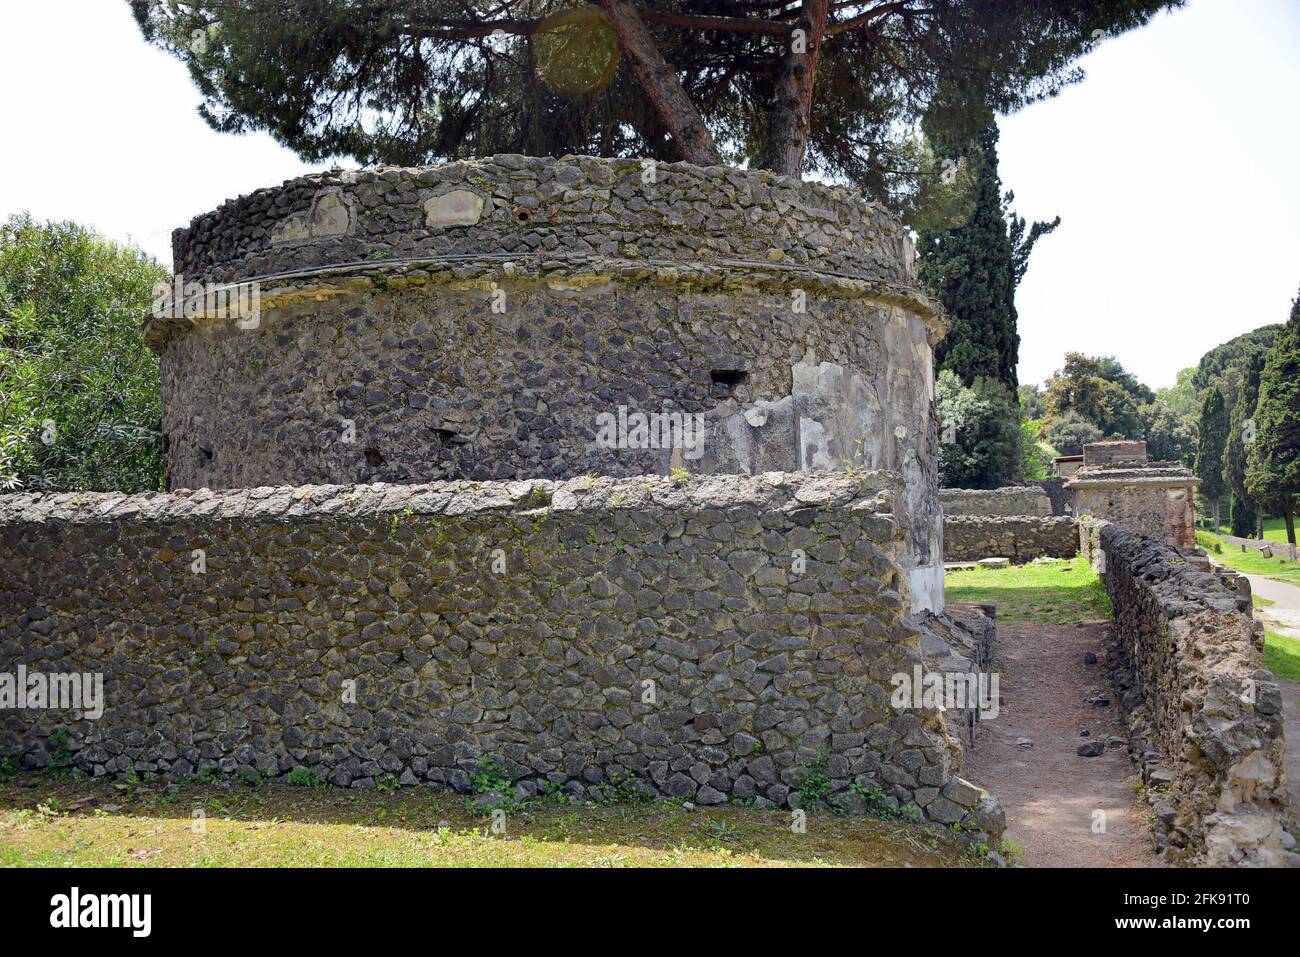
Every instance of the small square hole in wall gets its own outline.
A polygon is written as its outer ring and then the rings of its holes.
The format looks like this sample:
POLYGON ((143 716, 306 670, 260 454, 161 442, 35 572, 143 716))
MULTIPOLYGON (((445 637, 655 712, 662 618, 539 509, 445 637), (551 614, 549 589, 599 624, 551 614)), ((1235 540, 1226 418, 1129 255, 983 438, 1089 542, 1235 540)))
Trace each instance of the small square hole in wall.
POLYGON ((368 465, 376 468, 382 466, 385 462, 384 458, 378 448, 372 447, 364 450, 365 459, 368 465))
POLYGON ((710 371, 710 378, 713 385, 713 395, 729 395, 735 392, 736 388, 745 383, 750 375, 747 371, 735 369, 715 369, 710 371))

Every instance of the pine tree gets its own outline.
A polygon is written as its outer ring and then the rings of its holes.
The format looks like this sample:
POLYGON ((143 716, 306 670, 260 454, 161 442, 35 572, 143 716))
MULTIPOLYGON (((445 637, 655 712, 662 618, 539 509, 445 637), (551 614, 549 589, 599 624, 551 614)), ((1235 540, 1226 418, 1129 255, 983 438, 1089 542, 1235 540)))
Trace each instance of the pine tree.
POLYGON ((411 164, 499 152, 652 156, 709 165, 726 162, 795 176, 812 169, 883 196, 918 171, 898 167, 911 128, 929 109, 941 82, 956 76, 937 122, 969 138, 983 126, 986 107, 1008 114, 1083 78, 1075 60, 1105 38, 1139 27, 1180 0, 883 0, 738 3, 734 0, 603 0, 578 6, 565 0, 500 0, 482 4, 451 0, 129 0, 145 39, 182 60, 204 100, 199 113, 211 127, 226 132, 266 131, 307 160, 351 156, 363 163, 411 164))
POLYGON ((1254 442, 1250 443, 1247 457, 1246 488, 1262 509, 1285 518, 1289 543, 1295 544, 1294 510, 1300 497, 1300 295, 1292 305, 1289 319, 1269 351, 1260 377, 1258 402, 1254 414, 1254 442))
POLYGON ((1213 503, 1214 522, 1216 533, 1220 526, 1220 500, 1228 490, 1223 478, 1224 451, 1228 435, 1229 421, 1223 397, 1217 388, 1211 388, 1203 401, 1198 431, 1198 445, 1194 471, 1201 480, 1200 493, 1213 503))

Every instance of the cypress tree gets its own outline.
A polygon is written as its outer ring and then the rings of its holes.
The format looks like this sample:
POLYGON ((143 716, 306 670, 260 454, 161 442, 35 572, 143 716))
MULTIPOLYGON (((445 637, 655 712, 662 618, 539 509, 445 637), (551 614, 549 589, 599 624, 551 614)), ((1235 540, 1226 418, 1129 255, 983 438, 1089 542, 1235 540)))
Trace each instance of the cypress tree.
POLYGON ((1248 447, 1254 439, 1254 415, 1258 397, 1260 377, 1264 358, 1262 354, 1248 362, 1238 400, 1233 406, 1225 452, 1223 478, 1231 493, 1230 520, 1232 534, 1239 537, 1250 537, 1255 533, 1257 516, 1255 504, 1245 486, 1248 447))
POLYGON ((1289 320, 1279 334, 1268 354, 1260 377, 1258 402, 1254 414, 1255 438, 1247 453, 1246 488, 1262 509, 1284 517, 1289 542, 1294 545, 1296 541, 1293 515, 1300 492, 1300 295, 1292 304, 1289 320))
POLYGON ((1200 493, 1213 503, 1215 532, 1220 528, 1220 501, 1227 490, 1223 477, 1224 451, 1228 435, 1229 421, 1222 394, 1217 387, 1211 387, 1203 401, 1198 430, 1198 445, 1194 471, 1201 480, 1200 493))
POLYGON ((1017 388, 1018 335, 1014 307, 1015 275, 1014 252, 1002 203, 997 154, 998 130, 994 123, 973 143, 960 150, 939 149, 954 160, 976 165, 972 216, 958 228, 920 231, 917 250, 921 258, 920 278, 942 302, 949 316, 950 332, 936 348, 936 368, 952 370, 968 388, 981 376, 1003 383, 1013 394, 1017 388))

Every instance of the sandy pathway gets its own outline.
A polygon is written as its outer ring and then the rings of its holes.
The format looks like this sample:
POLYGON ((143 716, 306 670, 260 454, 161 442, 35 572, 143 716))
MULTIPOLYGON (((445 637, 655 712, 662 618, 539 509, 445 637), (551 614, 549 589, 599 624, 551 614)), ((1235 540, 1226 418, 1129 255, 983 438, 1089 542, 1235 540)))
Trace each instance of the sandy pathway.
POLYGON ((1254 595, 1272 602, 1268 607, 1256 607, 1255 614, 1258 619, 1266 623, 1268 627, 1290 637, 1300 640, 1300 587, 1284 582, 1258 575, 1247 575, 1254 595))
POLYGON ((981 723, 981 734, 962 774, 999 796, 1008 816, 1008 837, 1024 846, 1023 863, 1032 866, 1119 867, 1159 865, 1145 823, 1145 808, 1136 804, 1136 775, 1125 746, 1112 747, 1094 758, 1075 754, 1080 743, 1124 736, 1115 702, 1103 707, 1083 702, 1088 691, 1107 691, 1103 665, 1105 625, 998 624, 999 659, 1002 706, 998 718, 981 723), (1085 652, 1097 654, 1098 664, 1084 664, 1085 652), (1024 737, 1034 742, 1028 749, 1017 744, 1024 737))

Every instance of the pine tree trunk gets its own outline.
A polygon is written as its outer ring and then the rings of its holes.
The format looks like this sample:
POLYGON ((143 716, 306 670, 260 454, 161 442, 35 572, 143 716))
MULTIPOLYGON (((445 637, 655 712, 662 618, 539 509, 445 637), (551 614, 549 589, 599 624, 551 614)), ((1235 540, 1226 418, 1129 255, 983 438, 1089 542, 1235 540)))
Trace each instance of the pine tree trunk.
POLYGON ((701 116, 683 88, 675 71, 665 60, 655 44, 652 36, 634 7, 623 0, 599 0, 614 32, 638 79, 654 106, 659 117, 672 135, 683 160, 700 165, 722 165, 721 156, 701 116))
POLYGON ((1297 545, 1295 532, 1294 515, 1288 507, 1285 513, 1285 521, 1288 543, 1293 546, 1297 545))
POLYGON ((801 176, 806 156, 816 69, 822 37, 829 13, 829 0, 803 0, 803 17, 786 38, 784 52, 770 114, 762 164, 764 168, 780 174, 797 178, 801 176))
POLYGON ((1220 523, 1220 499, 1216 497, 1214 500, 1214 532, 1216 535, 1220 533, 1221 528, 1220 523))

